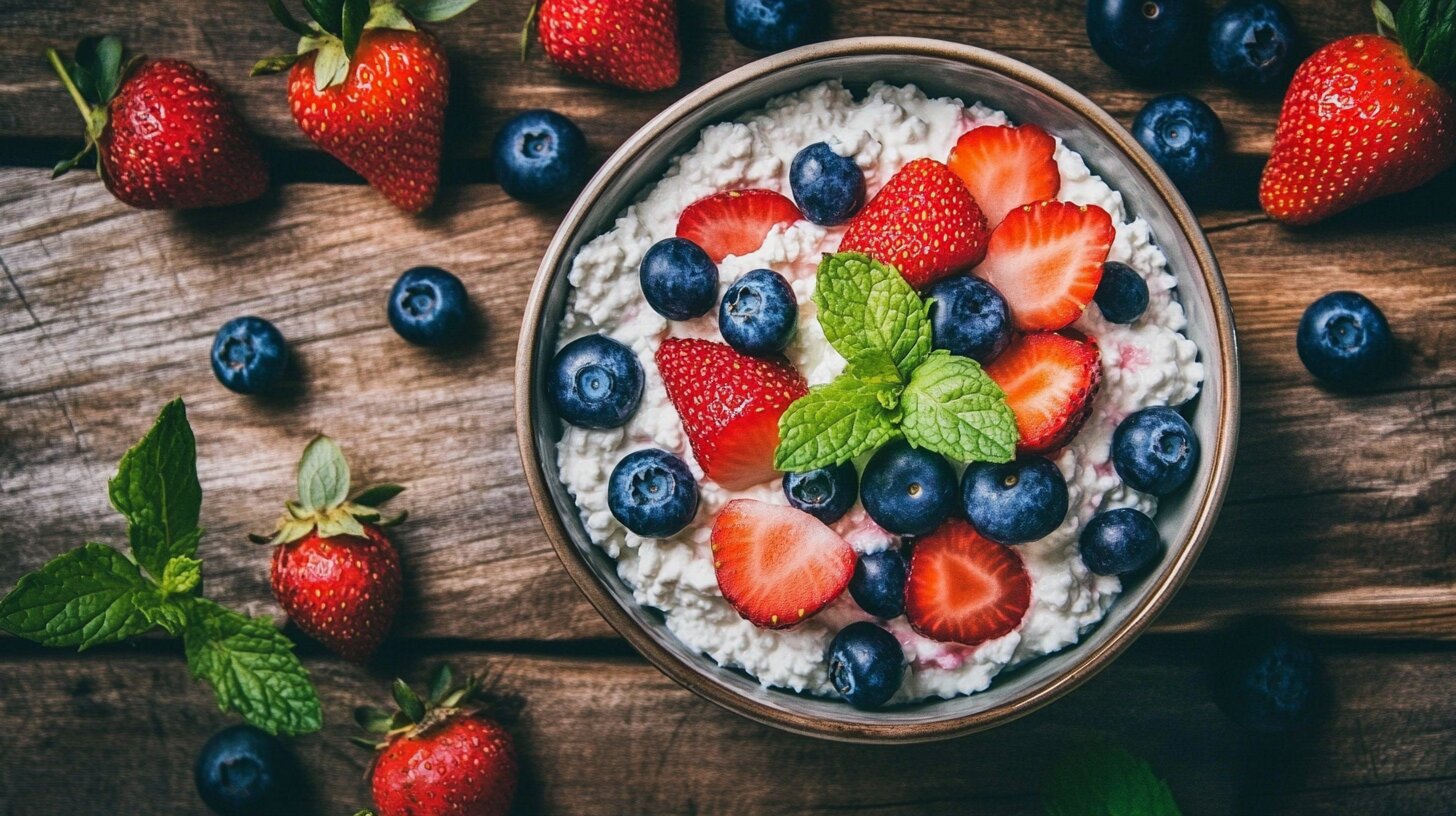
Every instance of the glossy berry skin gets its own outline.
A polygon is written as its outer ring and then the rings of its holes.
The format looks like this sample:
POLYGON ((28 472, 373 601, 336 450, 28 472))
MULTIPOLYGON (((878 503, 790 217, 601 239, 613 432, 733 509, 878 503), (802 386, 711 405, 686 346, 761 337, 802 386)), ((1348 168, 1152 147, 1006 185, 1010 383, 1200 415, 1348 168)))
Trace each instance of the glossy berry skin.
POLYGON ((897 639, 886 630, 870 622, 860 621, 851 624, 840 630, 831 642, 826 655, 831 683, 837 692, 854 707, 864 709, 877 708, 887 702, 900 687, 904 675, 905 657, 897 639))
POLYGON ((1168 94, 1151 99, 1138 113, 1133 123, 1132 134, 1186 197, 1204 192, 1212 180, 1224 154, 1226 138, 1221 122, 1215 113, 1201 100, 1186 94, 1168 94))
POLYGON ((1124 482, 1134 489, 1158 496, 1167 496, 1183 487, 1193 475, 1200 457, 1200 444, 1195 432, 1185 418, 1174 409, 1164 406, 1155 406, 1140 410, 1126 417, 1115 430, 1111 444, 1111 454, 1115 469, 1124 482))
POLYGON ((719 311, 719 329, 725 341, 738 352, 761 358, 777 354, 787 346, 797 326, 797 301, 792 287, 780 274, 767 269, 756 269, 741 277, 729 286, 722 299, 719 311))
POLYGON ((679 457, 659 449, 645 449, 628 454, 615 467, 608 481, 608 506, 614 517, 628 529, 639 536, 657 538, 673 535, 692 521, 698 506, 698 487, 688 467, 679 457))
POLYGON ((888 620, 903 614, 905 609, 905 586, 907 574, 907 564, 904 556, 899 549, 888 549, 860 556, 857 562, 849 586, 849 593, 861 609, 881 619, 888 620))
POLYGON ((1089 0, 1086 7, 1086 21, 1088 37, 1095 52, 1110 67, 1136 77, 1150 79, 1180 73, 1185 69, 1198 33, 1198 8, 1194 0, 1089 0))
POLYGON ((993 285, 977 277, 959 275, 943 279, 926 291, 926 298, 931 300, 930 313, 933 345, 959 356, 968 357, 984 364, 992 361, 1004 351, 1011 342, 1013 329, 1009 307, 1005 299, 993 285))
POLYGON ((1140 571, 1155 560, 1161 549, 1161 541, 1156 526, 1147 515, 1133 508, 1118 508, 1099 513, 1090 520, 1080 535, 1079 550, 1083 560, 1089 570, 1100 575, 1122 575, 1140 571))
POLYGON ((323 538, 315 530, 300 539, 275 547, 269 580, 278 603, 300 629, 338 655, 354 662, 364 662, 384 641, 402 599, 402 572, 398 553, 379 527, 364 523, 365 536, 340 535, 323 538))
POLYGON ((1066 481, 1054 462, 1041 456, 1023 455, 1008 463, 972 463, 962 476, 961 497, 968 520, 980 535, 1000 544, 1013 545, 1041 539, 1057 529, 1067 517, 1069 501, 1066 481))
POLYGON ((678 30, 677 6, 674 0, 542 0, 538 8, 538 36, 543 49, 552 62, 567 72, 595 81, 638 91, 656 91, 672 87, 679 80, 681 57, 678 30))
POLYGON ((1316 718, 1324 698, 1323 677, 1318 657, 1307 640, 1282 623, 1256 619, 1239 625, 1224 634, 1212 652, 1207 676, 1214 701, 1229 718, 1248 730, 1268 734, 1281 734, 1299 730, 1311 724, 1316 718))
POLYGON ((242 394, 261 394, 276 388, 282 381, 288 369, 288 348, 280 331, 270 322, 254 316, 245 316, 228 321, 216 333, 210 354, 212 369, 218 381, 230 390, 242 394))
POLYGON ((829 11, 824 0, 724 0, 724 12, 726 25, 733 38, 748 48, 768 52, 777 52, 812 42, 822 35, 829 11))
POLYGON ((1389 374, 1396 356, 1395 345, 1387 319, 1379 307, 1362 295, 1349 291, 1338 291, 1324 295, 1312 303, 1303 314, 1297 331, 1296 344, 1299 357, 1309 372, 1330 386, 1348 390, 1357 390, 1389 374))
POLYGON ((1126 264, 1115 261, 1109 261, 1103 264, 1103 274, 1094 298, 1104 319, 1116 324, 1131 324, 1143 315, 1149 305, 1150 295, 1147 283, 1138 272, 1126 264))
POLYGON ((662 316, 675 320, 686 320, 706 314, 716 303, 719 278, 717 266, 699 246, 684 238, 670 237, 657 242, 644 255, 639 271, 641 289, 649 305, 662 316))
POLYGON ((469 298, 461 281, 451 273, 436 267, 422 266, 409 269, 398 278, 391 291, 388 303, 387 313, 390 324, 402 338, 416 345, 435 347, 447 346, 458 342, 468 333, 470 320, 469 298))
POLYGON ((814 223, 829 226, 843 223, 853 216, 864 203, 866 191, 864 173, 852 158, 839 155, 826 142, 819 142, 802 149, 795 157, 790 168, 790 184, 795 202, 805 217, 814 223))
POLYGON ((529 203, 544 204, 564 200, 580 190, 588 175, 588 146, 582 131, 568 118, 551 110, 537 109, 519 113, 502 125, 494 140, 492 165, 495 177, 505 192, 513 198, 529 203))
POLYGON ((857 500, 859 479, 853 462, 845 462, 840 464, 802 473, 785 473, 782 482, 783 490, 791 506, 808 513, 826 524, 832 524, 844 516, 857 500))
POLYGON ((1215 15, 1210 24, 1207 40, 1210 64, 1218 78, 1231 85, 1252 90, 1276 88, 1288 81, 1295 65, 1296 33, 1293 19, 1283 5, 1276 0, 1232 0, 1215 15))
POLYGON ((955 506, 956 474, 948 461, 938 453, 913 447, 903 440, 895 440, 881 447, 866 464, 861 481, 861 500, 866 511, 877 524, 890 532, 902 535, 922 535, 936 528, 950 515, 955 506))
POLYGON ((250 725, 240 724, 223 729, 212 736, 203 746, 194 765, 194 779, 199 795, 208 808, 221 816, 271 816, 288 810, 289 805, 297 795, 299 772, 295 758, 280 740, 250 725))
POLYGON ((378 816, 507 816, 517 787, 518 761, 512 737, 498 724, 479 715, 461 714, 415 735, 396 736, 377 756, 371 772, 370 787, 378 816))
POLYGON ((547 376, 546 391, 561 417, 569 423, 580 427, 602 429, 619 427, 629 419, 639 404, 645 379, 643 369, 637 357, 630 348, 604 335, 594 334, 576 339, 564 346, 553 359, 547 376))

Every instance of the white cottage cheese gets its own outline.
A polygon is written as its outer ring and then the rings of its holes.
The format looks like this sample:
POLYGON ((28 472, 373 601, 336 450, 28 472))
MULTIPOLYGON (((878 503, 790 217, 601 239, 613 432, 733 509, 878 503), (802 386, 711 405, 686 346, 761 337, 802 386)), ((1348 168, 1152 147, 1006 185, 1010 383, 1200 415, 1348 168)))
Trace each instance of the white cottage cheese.
MULTIPOLYGON (((845 593, 816 616, 789 630, 761 630, 740 617, 719 593, 708 546, 712 520, 728 500, 744 497, 786 504, 777 480, 744 491, 728 491, 703 478, 653 362, 654 351, 666 336, 718 339, 716 312, 690 321, 668 321, 646 305, 636 274, 643 255, 654 242, 673 235, 679 215, 691 202, 729 189, 766 188, 790 195, 788 169, 798 150, 822 140, 863 168, 870 196, 906 163, 925 156, 944 161, 961 133, 976 126, 1008 124, 1006 114, 980 105, 927 97, 914 86, 873 85, 859 101, 838 82, 827 82, 773 99, 760 111, 704 129, 699 144, 678 158, 662 179, 621 215, 612 229, 584 246, 568 276, 573 288, 562 325, 561 344, 588 333, 605 333, 635 350, 647 378, 640 407, 625 426, 609 431, 567 427, 557 449, 560 478, 573 494, 591 538, 617 561, 618 571, 639 602, 664 611, 668 628, 687 645, 725 665, 743 669, 767 686, 832 695, 823 656, 828 643, 844 624, 867 617, 845 593), (701 501, 695 522, 670 539, 641 538, 617 523, 607 507, 607 478, 622 456, 644 447, 657 447, 680 454, 699 478, 701 501)), ((1104 322, 1094 304, 1074 326, 1100 343, 1103 377, 1090 420, 1055 460, 1068 483, 1071 510, 1064 524, 1047 538, 1018 547, 1032 582, 1031 605, 1017 631, 975 647, 937 642, 914 633, 903 616, 888 623, 910 661, 898 701, 972 693, 984 689, 1002 668, 1067 647, 1101 619, 1120 590, 1119 579, 1090 574, 1077 554, 1077 533, 1098 510, 1131 505, 1152 515, 1157 500, 1123 485, 1110 464, 1111 433, 1124 416, 1145 406, 1183 403, 1195 395, 1204 376, 1195 345, 1181 334, 1186 317, 1173 292, 1175 280, 1143 219, 1127 220, 1120 195, 1088 170, 1082 158, 1058 141, 1055 156, 1062 177, 1059 199, 1104 207, 1117 227, 1109 258, 1132 265, 1148 282, 1152 301, 1146 314, 1131 327, 1104 322)), ((774 229, 757 252, 720 263, 722 288, 754 268, 770 267, 789 279, 799 299, 800 329, 786 353, 811 384, 826 383, 846 365, 826 341, 811 302, 817 261, 838 246, 844 227, 826 228, 802 220, 785 229, 774 229)), ((857 507, 834 526, 860 553, 883 549, 895 542, 857 507)))

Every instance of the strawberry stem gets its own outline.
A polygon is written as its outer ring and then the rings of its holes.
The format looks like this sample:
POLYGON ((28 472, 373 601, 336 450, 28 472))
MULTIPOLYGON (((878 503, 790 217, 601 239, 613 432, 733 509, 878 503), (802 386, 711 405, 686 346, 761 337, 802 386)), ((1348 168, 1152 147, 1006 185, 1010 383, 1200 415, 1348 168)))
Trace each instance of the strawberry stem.
POLYGON ((528 56, 531 40, 531 32, 532 24, 535 22, 538 11, 539 3, 537 0, 533 0, 529 10, 528 15, 522 28, 519 41, 521 62, 526 62, 528 56))
POLYGON ((87 122, 89 128, 93 115, 93 108, 85 99, 59 54, 54 48, 47 48, 46 56, 79 110, 87 122))

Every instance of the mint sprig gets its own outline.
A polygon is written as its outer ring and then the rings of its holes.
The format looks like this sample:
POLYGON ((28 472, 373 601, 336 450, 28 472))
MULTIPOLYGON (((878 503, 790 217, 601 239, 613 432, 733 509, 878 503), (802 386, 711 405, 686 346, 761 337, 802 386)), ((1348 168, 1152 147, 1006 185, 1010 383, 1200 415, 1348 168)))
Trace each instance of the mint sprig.
POLYGON ((1158 777, 1147 763, 1117 745, 1099 741, 1066 758, 1053 770, 1044 794, 1044 806, 1048 816, 1182 816, 1166 782, 1158 777))
POLYGON ((853 360, 868 349, 886 352, 902 377, 906 378, 931 350, 931 329, 927 307, 896 269, 855 252, 825 256, 818 269, 813 300, 818 309, 818 319, 830 344, 847 360, 853 360))
POLYGON ((902 394, 901 403, 904 416, 900 429, 912 445, 938 451, 961 461, 1005 462, 1013 458, 1019 437, 1014 414, 1006 401, 1004 393, 975 360, 938 350, 931 353, 913 373, 902 394))

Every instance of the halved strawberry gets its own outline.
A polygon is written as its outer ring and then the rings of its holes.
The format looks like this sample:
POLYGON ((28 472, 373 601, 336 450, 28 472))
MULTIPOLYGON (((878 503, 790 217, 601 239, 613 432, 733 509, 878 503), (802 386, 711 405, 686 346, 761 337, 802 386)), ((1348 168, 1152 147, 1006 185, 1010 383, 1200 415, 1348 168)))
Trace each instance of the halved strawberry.
POLYGON ((1092 300, 1102 276, 1102 267, 1116 233, 1110 215, 1098 206, 1046 200, 1011 210, 992 234, 984 260, 974 273, 993 284, 1006 297, 1015 327, 1024 331, 1064 329, 1078 318, 1092 300))
POLYGON ((1073 338, 1054 333, 1038 332, 1021 336, 986 368, 986 372, 1006 393, 1007 402, 1014 412, 1021 437, 1018 449, 1025 452, 1044 453, 1062 447, 1074 437, 1091 411, 1093 400, 1101 380, 1100 353, 1094 339, 1073 338))
POLYGON ((802 510, 748 499, 736 499, 728 503, 715 519, 711 539, 717 583, 725 598, 745 618, 760 628, 781 629, 791 627, 816 613, 844 592, 853 573, 856 557, 851 546, 828 526, 802 510))
POLYGON ((764 189, 748 189, 716 193, 690 204, 680 216, 675 235, 692 241, 704 250, 716 264, 730 255, 741 256, 754 252, 761 247, 766 236, 776 226, 788 226, 803 217, 792 200, 776 192, 764 189))
POLYGON ((906 588, 905 606, 908 619, 914 630, 931 639, 974 646, 1010 633, 1019 626, 1030 604, 1031 583, 1020 556, 1012 548, 995 543, 981 536, 964 520, 952 518, 927 536, 917 540, 913 546, 906 588))
POLYGON ((861 252, 885 264, 893 265, 911 285, 919 289, 955 272, 975 265, 985 256, 988 232, 984 215, 964 183, 945 165, 931 159, 918 159, 907 164, 890 179, 851 222, 838 249, 842 252, 861 252))
POLYGON ((709 478, 731 490, 743 489, 776 477, 772 458, 779 441, 778 420, 790 403, 807 393, 807 381, 787 362, 754 358, 742 354, 723 343, 694 339, 669 338, 658 349, 655 358, 668 395, 680 415, 697 461, 709 478))
POLYGON ((986 126, 975 128, 962 135, 950 154, 947 164, 964 182, 985 215, 989 227, 994 229, 1013 208, 1057 197, 1061 182, 1059 170, 1053 158, 1055 139, 1034 124, 1016 126, 986 126))

